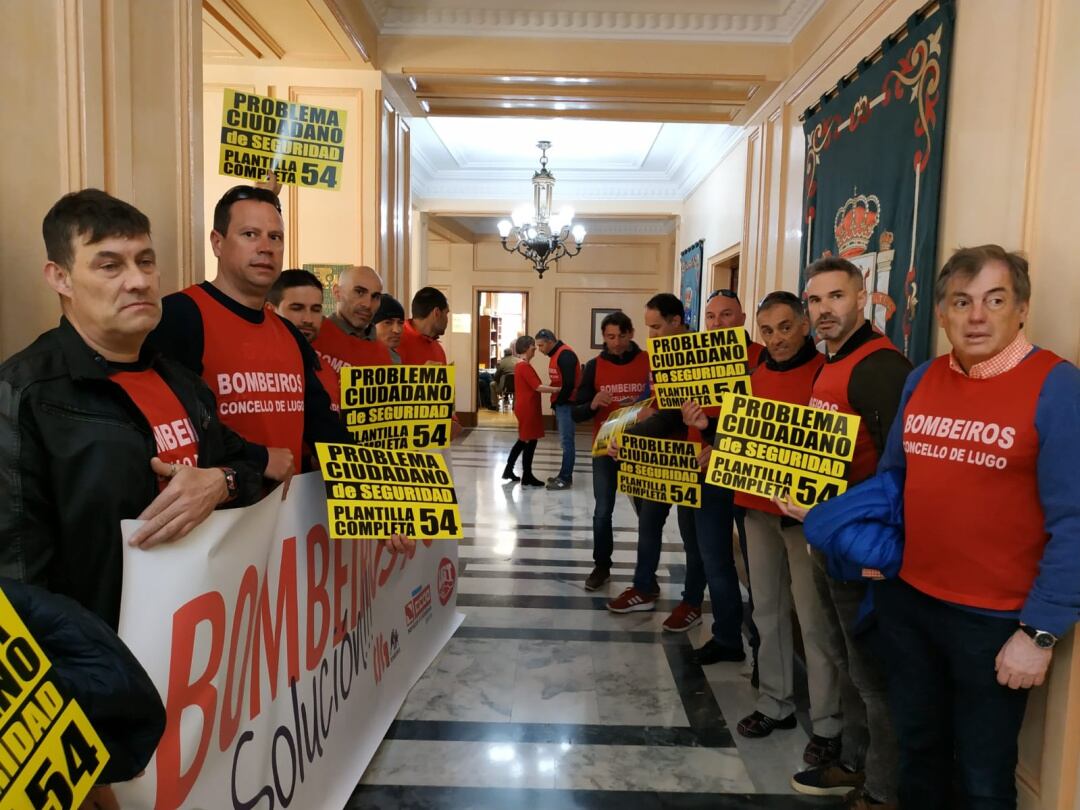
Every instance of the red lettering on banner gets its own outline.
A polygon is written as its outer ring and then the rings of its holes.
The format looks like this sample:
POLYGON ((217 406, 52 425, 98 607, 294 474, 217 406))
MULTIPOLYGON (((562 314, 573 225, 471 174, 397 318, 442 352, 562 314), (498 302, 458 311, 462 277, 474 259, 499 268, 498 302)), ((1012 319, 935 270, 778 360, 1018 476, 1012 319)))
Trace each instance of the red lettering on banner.
POLYGON ((254 565, 249 565, 244 573, 237 598, 234 611, 225 689, 223 697, 219 730, 219 748, 224 752, 231 744, 238 730, 243 705, 246 680, 253 633, 257 620, 257 602, 259 590, 259 578, 258 571, 254 565), (240 632, 246 614, 246 633, 243 645, 243 659, 238 671, 236 665, 240 632), (239 683, 236 687, 237 700, 233 701, 234 676, 238 672, 239 683))
POLYGON ((339 646, 346 633, 349 618, 345 611, 343 592, 350 583, 349 568, 342 560, 342 550, 343 542, 333 542, 333 576, 334 630, 332 642, 333 647, 339 646))
POLYGON ((285 641, 287 677, 289 682, 299 679, 299 651, 296 545, 296 537, 289 537, 282 543, 282 556, 279 571, 275 616, 270 616, 269 577, 264 579, 260 594, 256 628, 253 634, 254 653, 252 657, 250 719, 254 719, 261 712, 260 643, 265 644, 267 673, 270 686, 270 701, 276 700, 279 677, 279 662, 283 636, 285 641))
POLYGON ((319 523, 309 530, 307 537, 307 578, 306 669, 310 671, 317 667, 321 661, 330 629, 331 608, 327 585, 329 574, 329 540, 326 529, 319 523), (316 636, 315 617, 317 605, 320 613, 320 625, 316 636), (316 567, 315 552, 319 551, 320 567, 316 567), (316 572, 319 576, 316 582, 316 572))
POLYGON ((225 625, 225 602, 220 592, 212 591, 195 598, 174 613, 169 675, 166 703, 167 724, 157 751, 157 797, 156 810, 175 810, 180 807, 196 781, 205 759, 214 725, 217 696, 213 681, 221 662, 225 625), (181 721, 183 709, 196 706, 202 713, 201 735, 196 753, 186 773, 181 774, 181 721), (195 636, 198 625, 209 621, 211 634, 210 649, 205 671, 194 680, 190 680, 195 646, 195 636))

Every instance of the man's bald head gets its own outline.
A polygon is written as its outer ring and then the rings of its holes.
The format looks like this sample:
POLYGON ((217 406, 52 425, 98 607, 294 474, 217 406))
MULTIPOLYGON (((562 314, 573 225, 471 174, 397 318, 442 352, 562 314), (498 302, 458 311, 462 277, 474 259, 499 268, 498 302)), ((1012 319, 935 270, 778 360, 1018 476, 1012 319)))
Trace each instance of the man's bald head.
POLYGON ((355 329, 367 329, 379 305, 383 284, 381 277, 373 268, 366 266, 351 266, 342 272, 333 287, 337 315, 347 322, 355 329))

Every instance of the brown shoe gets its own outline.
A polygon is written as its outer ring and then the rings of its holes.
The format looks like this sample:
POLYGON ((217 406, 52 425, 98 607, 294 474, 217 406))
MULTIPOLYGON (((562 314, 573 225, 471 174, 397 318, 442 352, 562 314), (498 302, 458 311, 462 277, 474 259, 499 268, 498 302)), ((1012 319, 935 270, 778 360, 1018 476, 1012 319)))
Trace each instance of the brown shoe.
POLYGON ((588 576, 583 587, 588 591, 596 591, 605 585, 610 580, 610 569, 599 566, 595 566, 591 573, 588 576))
POLYGON ((791 786, 795 791, 808 795, 822 796, 835 795, 846 795, 861 787, 864 781, 864 774, 860 771, 852 771, 840 764, 833 764, 812 768, 794 774, 791 781, 791 786))

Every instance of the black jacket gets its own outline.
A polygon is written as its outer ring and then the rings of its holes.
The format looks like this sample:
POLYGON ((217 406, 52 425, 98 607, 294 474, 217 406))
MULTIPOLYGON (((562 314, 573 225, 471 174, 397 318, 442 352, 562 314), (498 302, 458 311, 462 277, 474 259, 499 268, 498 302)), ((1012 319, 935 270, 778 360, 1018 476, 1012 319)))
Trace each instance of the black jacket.
MULTIPOLYGON (((42 586, 70 597, 117 627, 122 579, 122 541, 120 520, 136 518, 158 494, 158 482, 149 464, 157 449, 149 423, 121 387, 108 379, 108 363, 88 346, 65 318, 0 367, 0 575, 42 586)), ((147 345, 141 362, 155 369, 181 402, 199 435, 199 467, 230 466, 237 471, 239 494, 232 505, 244 505, 258 500, 262 472, 243 460, 245 442, 218 422, 214 397, 201 379, 181 367, 154 355, 147 345)))

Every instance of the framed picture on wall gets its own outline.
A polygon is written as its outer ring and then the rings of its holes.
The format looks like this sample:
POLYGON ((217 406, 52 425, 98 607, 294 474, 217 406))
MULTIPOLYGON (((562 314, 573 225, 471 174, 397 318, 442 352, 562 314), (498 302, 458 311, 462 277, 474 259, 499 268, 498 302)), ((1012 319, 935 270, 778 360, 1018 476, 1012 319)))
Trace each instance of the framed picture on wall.
POLYGON ((332 288, 344 270, 352 266, 348 264, 304 264, 301 268, 314 274, 323 285, 323 312, 329 314, 335 311, 336 303, 334 299, 332 288))
POLYGON ((593 308, 591 321, 592 325, 591 336, 591 349, 601 349, 604 347, 602 330, 601 325, 605 317, 610 314, 621 311, 619 308, 606 308, 602 309, 598 308, 593 308))

